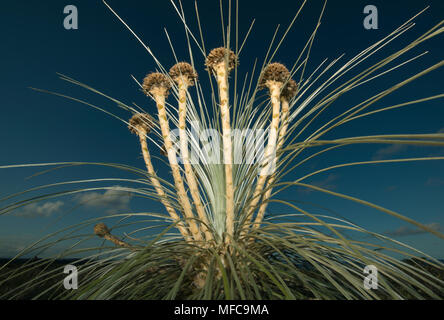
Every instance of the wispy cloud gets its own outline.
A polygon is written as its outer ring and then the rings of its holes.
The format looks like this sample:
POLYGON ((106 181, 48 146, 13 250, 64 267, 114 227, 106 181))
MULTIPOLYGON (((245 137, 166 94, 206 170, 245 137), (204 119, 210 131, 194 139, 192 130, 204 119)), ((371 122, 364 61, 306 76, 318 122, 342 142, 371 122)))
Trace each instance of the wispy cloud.
POLYGON ((37 250, 35 249, 42 245, 42 243, 33 247, 31 246, 42 238, 44 234, 28 233, 16 233, 14 234, 0 235, 0 258, 10 258, 14 257, 20 253, 22 258, 30 258, 34 257, 38 254, 39 257, 50 257, 56 254, 60 254, 63 250, 66 250, 68 245, 65 243, 60 243, 49 247, 43 251, 41 249, 37 250), (26 249, 29 249, 25 252, 22 252, 26 249))
MULTIPOLYGON (((436 147, 434 147, 434 152, 431 153, 427 156, 434 157, 443 157, 444 155, 444 147, 440 146, 436 147)), ((444 133, 444 127, 437 131, 438 134, 443 133, 444 133)))
POLYGON ((0 258, 11 258, 15 256, 24 250, 27 246, 23 243, 16 243, 0 242, 0 258))
POLYGON ((395 185, 389 185, 391 186, 387 186, 385 189, 385 191, 390 192, 397 190, 399 187, 395 185))
MULTIPOLYGON (((428 233, 427 231, 417 228, 415 228, 407 226, 400 226, 400 227, 392 231, 385 232, 386 235, 393 236, 407 236, 423 234, 428 233)), ((428 227, 432 229, 432 230, 439 231, 442 229, 441 225, 438 223, 432 223, 425 225, 428 227)))
POLYGON ((382 148, 377 150, 375 154, 373 155, 372 160, 380 160, 387 159, 394 155, 404 152, 408 147, 407 145, 399 144, 394 144, 382 148))
POLYGON ((48 217, 55 213, 59 211, 64 204, 64 202, 60 201, 56 201, 54 202, 48 202, 41 204, 37 203, 33 203, 25 206, 15 211, 14 215, 17 216, 30 218, 43 217, 48 217))
MULTIPOLYGON (((333 190, 337 189, 337 185, 334 183, 339 177, 339 175, 335 174, 330 174, 325 178, 320 180, 314 181, 307 183, 324 189, 333 190)), ((307 194, 315 191, 315 190, 307 188, 301 188, 298 190, 302 193, 307 194)))
POLYGON ((95 192, 89 192, 84 194, 78 195, 75 199, 78 203, 90 208, 99 209, 105 209, 108 214, 125 211, 129 210, 129 205, 131 200, 132 194, 126 191, 121 190, 122 186, 114 186, 107 190, 103 193, 95 192))
POLYGON ((429 178, 428 178, 425 184, 427 186, 432 187, 436 187, 443 186, 444 184, 444 179, 439 178, 435 177, 431 177, 429 178))
MULTIPOLYGON (((401 153, 406 151, 409 147, 409 145, 405 144, 393 144, 381 148, 376 151, 372 158, 372 160, 378 160, 389 159, 393 156, 401 153)), ((443 156, 444 154, 444 148, 438 148, 438 151, 431 154, 428 156, 443 156)), ((444 133, 444 127, 440 129, 435 133, 444 133)))

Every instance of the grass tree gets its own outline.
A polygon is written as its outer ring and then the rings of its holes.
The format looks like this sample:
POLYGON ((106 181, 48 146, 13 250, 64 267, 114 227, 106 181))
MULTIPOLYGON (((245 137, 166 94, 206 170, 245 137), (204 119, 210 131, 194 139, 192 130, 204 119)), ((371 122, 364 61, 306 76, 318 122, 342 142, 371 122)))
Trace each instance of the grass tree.
POLYGON ((0 298, 103 299, 416 299, 444 297, 444 280, 435 273, 444 268, 442 262, 400 241, 364 228, 328 210, 324 214, 295 199, 279 198, 283 191, 299 187, 355 203, 398 219, 443 240, 444 235, 437 229, 374 203, 307 182, 308 178, 339 168, 396 163, 444 160, 443 156, 431 156, 346 162, 307 171, 303 165, 331 152, 358 145, 395 144, 444 147, 444 134, 394 134, 353 136, 332 139, 328 134, 344 124, 388 111, 443 98, 442 94, 382 107, 375 104, 390 94, 419 78, 444 65, 444 60, 431 65, 411 76, 399 79, 384 90, 341 111, 331 108, 341 96, 398 69, 423 55, 401 61, 407 54, 428 40, 443 35, 443 20, 424 34, 366 66, 382 48, 387 48, 413 27, 417 15, 371 46, 344 62, 342 56, 328 63, 324 60, 307 75, 309 57, 319 22, 292 66, 277 63, 275 55, 305 5, 305 0, 281 39, 273 39, 260 69, 255 66, 240 82, 239 59, 245 41, 239 46, 238 35, 231 32, 231 1, 223 46, 207 52, 196 4, 198 34, 193 34, 180 5, 170 1, 183 23, 190 55, 188 62, 179 62, 169 36, 176 63, 166 67, 112 8, 105 4, 144 47, 155 63, 156 72, 149 73, 141 83, 134 77, 137 84, 157 112, 157 119, 149 115, 145 108, 125 103, 70 77, 60 75, 61 79, 99 95, 128 113, 128 118, 123 119, 107 109, 73 97, 53 92, 49 93, 81 103, 114 116, 138 136, 146 168, 110 163, 62 162, 46 164, 2 165, 0 169, 49 166, 51 170, 84 165, 107 167, 127 173, 129 178, 76 180, 39 186, 1 199, 0 215, 39 201, 101 190, 116 190, 116 186, 88 187, 87 183, 119 183, 118 191, 161 203, 163 211, 123 212, 85 220, 52 234, 26 248, 16 257, 47 252, 65 245, 64 249, 47 259, 32 261, 12 270, 7 269, 13 260, 0 268, 0 287, 19 281, 24 274, 35 272, 37 276, 16 285, 6 293, 0 292, 0 298), (56 260, 75 257, 82 283, 76 291, 61 290, 58 278, 63 270, 51 267, 56 260), (379 276, 379 290, 366 290, 363 285, 364 266, 375 265, 379 276), (208 80, 198 80, 197 67, 207 67, 208 80), (233 132, 248 130, 257 133, 240 139, 233 132), (162 161, 170 168, 172 179, 159 169, 162 161), (258 152, 256 141, 264 141, 264 152, 258 152), (256 161, 239 161, 246 156, 257 155, 256 161), (178 141, 169 126, 179 127, 178 141), (152 157, 153 152, 163 153, 168 159, 152 157), (279 204, 280 210, 274 213, 271 203, 279 204), (52 188, 67 188, 62 191, 46 191, 52 188), (42 192, 42 196, 31 196, 30 192, 42 192), (191 132, 206 133, 197 137, 191 132), (338 113, 332 116, 326 110, 338 113))

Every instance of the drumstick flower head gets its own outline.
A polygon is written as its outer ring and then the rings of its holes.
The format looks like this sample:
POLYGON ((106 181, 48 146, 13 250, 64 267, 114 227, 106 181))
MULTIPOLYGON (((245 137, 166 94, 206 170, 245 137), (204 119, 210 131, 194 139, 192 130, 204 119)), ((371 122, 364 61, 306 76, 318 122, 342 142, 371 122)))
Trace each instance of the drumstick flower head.
POLYGON ((131 132, 135 134, 139 134, 140 131, 142 131, 149 134, 154 125, 154 121, 152 117, 149 114, 145 113, 138 113, 132 116, 132 117, 129 121, 129 125, 128 127, 131 132))
POLYGON ((143 84, 142 86, 144 90, 154 96, 158 95, 167 96, 169 93, 170 88, 171 90, 171 83, 169 78, 163 74, 161 73, 155 72, 147 75, 144 79, 143 84))
POLYGON ((179 62, 170 69, 169 74, 172 79, 178 84, 180 83, 178 82, 185 81, 188 87, 189 86, 193 86, 197 80, 198 76, 196 72, 192 66, 189 63, 185 62, 179 62))
POLYGON ((217 66, 224 62, 228 53, 228 71, 230 71, 235 68, 238 64, 238 58, 234 52, 224 47, 218 47, 220 48, 213 49, 209 54, 206 59, 205 66, 211 71, 215 73, 217 72, 216 67, 217 69, 217 66))
POLYGON ((298 86, 297 82, 292 79, 290 79, 285 85, 281 93, 281 98, 286 100, 289 101, 296 96, 296 95, 298 91, 298 86))
POLYGON ((103 223, 99 223, 94 226, 94 233, 98 236, 102 238, 108 234, 110 234, 110 231, 107 226, 103 223))
POLYGON ((260 78, 259 84, 260 88, 263 88, 268 87, 271 82, 279 83, 282 85, 287 82, 287 81, 290 77, 290 73, 286 67, 283 64, 279 63, 271 63, 265 67, 260 78))

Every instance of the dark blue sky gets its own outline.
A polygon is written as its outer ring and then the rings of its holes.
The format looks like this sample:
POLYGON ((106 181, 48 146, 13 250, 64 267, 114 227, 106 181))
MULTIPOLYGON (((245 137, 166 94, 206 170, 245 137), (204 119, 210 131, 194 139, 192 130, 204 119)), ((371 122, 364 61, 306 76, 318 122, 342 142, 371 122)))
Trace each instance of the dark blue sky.
MULTIPOLYGON (((80 161, 121 163, 144 168, 137 140, 122 123, 102 113, 80 104, 56 97, 31 91, 28 86, 57 91, 96 104, 126 119, 130 116, 110 102, 58 79, 56 73, 60 72, 92 86, 128 104, 136 103, 152 113, 155 105, 141 94, 130 75, 140 80, 156 67, 151 57, 99 0, 34 2, 24 1, 3 1, 0 5, 0 25, 2 44, 0 55, 1 86, 0 119, 0 165, 49 162, 80 161), (76 5, 79 12, 79 30, 63 29, 63 7, 70 4, 76 5)), ((432 7, 418 18, 414 28, 365 64, 367 66, 418 37, 444 18, 444 4, 443 0, 413 1, 351 1, 333 0, 328 3, 322 24, 312 50, 307 72, 311 73, 324 58, 334 59, 343 53, 350 58, 392 31, 427 5, 432 7), (364 18, 363 9, 366 4, 376 5, 379 11, 379 30, 364 30, 362 23, 364 18)), ((364 166, 340 169, 313 177, 309 182, 379 204, 443 231, 444 225, 444 173, 442 160, 435 162, 364 166)), ((80 200, 65 197, 41 202, 36 206, 0 217, 0 255, 11 255, 25 244, 61 227, 76 223, 86 218, 107 214, 110 209, 103 202, 70 211, 80 200)), ((108 0, 110 4, 153 50, 167 69, 175 62, 163 29, 167 28, 180 60, 188 59, 182 24, 169 1, 132 1, 108 0)), ((294 188, 280 194, 283 199, 312 202, 332 209, 341 215, 373 231, 389 234, 443 259, 443 240, 416 232, 415 228, 368 208, 345 201, 294 188)), ((444 107, 441 99, 398 110, 387 112, 347 124, 331 133, 328 138, 362 135, 398 133, 434 133, 444 130, 444 107)), ((240 0, 239 32, 243 38, 253 18, 257 20, 240 58, 240 75, 250 70, 256 57, 262 62, 276 25, 281 24, 281 34, 293 17, 301 1, 252 1, 240 0)), ((444 36, 440 35, 406 55, 400 62, 426 51, 427 55, 394 73, 356 90, 335 103, 335 107, 322 118, 318 124, 395 83, 443 59, 444 36)), ((65 168, 31 179, 25 179, 40 168, 0 169, 0 197, 42 184, 72 180, 112 177, 119 178, 132 178, 128 173, 95 167, 65 168)), ((302 167, 286 179, 294 179, 314 169, 340 163, 386 157, 444 156, 443 149, 376 145, 354 147, 332 152, 302 167)), ((277 61, 290 65, 294 62, 316 23, 323 1, 315 0, 308 3, 276 56, 277 61)), ((444 69, 439 69, 377 103, 376 108, 434 95, 444 93, 444 69)), ((198 1, 207 49, 223 45, 218 1, 198 1)), ((158 204, 148 200, 123 199, 113 207, 137 212, 162 210, 158 204)), ((197 32, 193 1, 184 0, 184 8, 193 32, 197 32)), ((203 58, 195 50, 196 62, 202 64, 199 72, 203 74, 203 58)), ((118 182, 92 184, 93 187, 123 185, 118 182)), ((167 176, 166 167, 156 162, 160 175, 167 176)), ((326 213, 320 209, 313 208, 312 213, 326 213)))

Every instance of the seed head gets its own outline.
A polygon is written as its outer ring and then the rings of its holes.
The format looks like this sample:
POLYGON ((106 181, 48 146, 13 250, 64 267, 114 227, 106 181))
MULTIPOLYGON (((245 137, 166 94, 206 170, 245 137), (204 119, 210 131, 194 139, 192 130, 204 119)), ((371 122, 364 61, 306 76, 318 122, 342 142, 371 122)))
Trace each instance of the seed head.
POLYGON ((94 232, 97 236, 102 237, 103 237, 108 234, 110 234, 110 232, 107 226, 103 223, 99 223, 94 226, 94 232))
POLYGON ((128 127, 131 132, 135 134, 139 134, 139 130, 143 130, 147 133, 149 133, 154 126, 154 121, 152 117, 149 114, 145 113, 138 113, 133 115, 131 119, 129 121, 129 125, 128 127))
POLYGON ((220 48, 213 49, 209 54, 206 59, 205 65, 209 68, 210 71, 215 72, 216 72, 216 66, 221 63, 225 61, 227 53, 228 55, 228 71, 230 71, 235 68, 238 64, 238 58, 233 51, 229 50, 228 49, 224 47, 220 47, 220 48))
POLYGON ((292 79, 290 79, 286 84, 282 90, 281 95, 282 98, 287 100, 288 101, 289 101, 296 96, 298 89, 298 84, 292 79))
POLYGON ((267 86, 267 81, 272 81, 282 83, 282 84, 286 82, 290 77, 290 73, 286 67, 282 64, 278 63, 272 63, 268 65, 267 65, 263 71, 259 82, 259 87, 263 88, 267 86))
POLYGON ((189 63, 185 62, 179 62, 170 69, 169 74, 172 79, 177 83, 179 82, 182 77, 187 83, 190 86, 194 85, 195 81, 196 81, 198 76, 194 69, 189 63))
POLYGON ((163 95, 167 96, 171 87, 171 85, 170 81, 167 76, 161 73, 155 72, 157 73, 151 73, 146 76, 143 82, 143 89, 147 92, 151 93, 153 95, 163 95))

